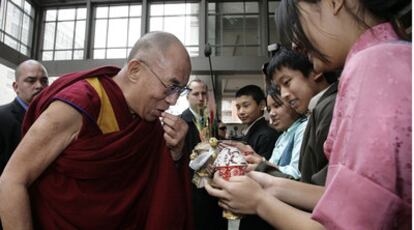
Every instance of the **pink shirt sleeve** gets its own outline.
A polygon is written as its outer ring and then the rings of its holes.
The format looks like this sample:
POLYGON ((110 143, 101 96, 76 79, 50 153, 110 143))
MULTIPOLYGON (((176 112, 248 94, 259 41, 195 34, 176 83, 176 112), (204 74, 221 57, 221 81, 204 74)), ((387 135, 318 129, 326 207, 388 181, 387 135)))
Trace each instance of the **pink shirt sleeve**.
POLYGON ((334 116, 325 146, 325 151, 329 159, 329 168, 325 193, 315 208, 312 217, 329 229, 380 229, 405 228, 411 224, 411 53, 411 46, 404 44, 393 44, 388 43, 368 48, 356 54, 347 64, 340 80, 340 84, 334 112, 334 116))

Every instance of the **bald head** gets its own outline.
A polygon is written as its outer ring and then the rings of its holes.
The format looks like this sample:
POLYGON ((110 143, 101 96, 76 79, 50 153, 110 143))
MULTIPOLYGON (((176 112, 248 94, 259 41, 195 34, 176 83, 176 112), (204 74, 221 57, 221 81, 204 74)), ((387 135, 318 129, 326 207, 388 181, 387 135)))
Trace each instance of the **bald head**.
POLYGON ((28 104, 32 101, 34 97, 40 93, 44 88, 48 86, 48 74, 46 68, 39 62, 35 60, 30 59, 21 63, 15 70, 15 82, 13 83, 13 87, 18 97, 19 97, 28 104))
POLYGON ((187 50, 177 37, 170 33, 164 32, 151 32, 143 36, 136 42, 129 55, 127 64, 122 69, 113 79, 120 87, 131 110, 147 121, 153 121, 157 119, 163 111, 167 110, 169 106, 175 104, 179 96, 180 92, 184 90, 191 72, 191 62, 187 50))
POLYGON ((15 70, 15 80, 18 81, 18 80, 26 70, 30 68, 34 68, 38 69, 42 71, 44 76, 48 77, 48 74, 46 68, 39 62, 35 60, 31 59, 29 59, 19 64, 17 68, 15 70))
MULTIPOLYGON (((174 47, 185 50, 185 47, 177 37, 170 33, 158 31, 152 32, 146 34, 139 39, 135 44, 130 53, 128 57, 128 61, 130 61, 135 58, 135 59, 139 59, 148 60, 148 62, 154 61, 158 56, 162 56, 172 47, 174 47)), ((185 58, 190 64, 190 58, 187 52, 185 52, 185 58)))

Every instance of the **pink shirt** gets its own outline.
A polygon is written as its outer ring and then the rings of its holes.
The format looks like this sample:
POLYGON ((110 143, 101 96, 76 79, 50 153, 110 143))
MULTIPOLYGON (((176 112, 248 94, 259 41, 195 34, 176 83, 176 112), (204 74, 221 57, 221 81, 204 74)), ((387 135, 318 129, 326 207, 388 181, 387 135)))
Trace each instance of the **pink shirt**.
POLYGON ((411 43, 399 41, 397 36, 388 22, 376 26, 365 32, 353 46, 347 57, 346 63, 341 77, 332 121, 329 134, 324 147, 325 152, 329 160, 329 167, 325 192, 315 208, 313 213, 312 218, 323 224, 327 229, 411 229, 411 163, 412 129, 411 112, 412 98, 411 93, 412 85, 411 78, 412 74, 411 63, 411 43))

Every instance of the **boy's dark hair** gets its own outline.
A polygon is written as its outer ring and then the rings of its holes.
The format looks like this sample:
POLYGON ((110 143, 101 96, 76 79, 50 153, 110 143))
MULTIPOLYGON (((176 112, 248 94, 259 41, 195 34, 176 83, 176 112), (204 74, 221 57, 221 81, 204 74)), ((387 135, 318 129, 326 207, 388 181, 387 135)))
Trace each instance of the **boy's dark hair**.
POLYGON ((273 73, 278 70, 279 71, 284 67, 294 70, 300 71, 307 78, 313 69, 313 64, 309 61, 307 57, 299 53, 289 49, 285 47, 280 47, 278 51, 274 55, 269 63, 267 67, 266 80, 267 84, 271 83, 273 73))
MULTIPOLYGON (((288 68, 292 70, 300 71, 304 77, 308 77, 313 69, 313 65, 305 55, 282 46, 274 54, 271 60, 267 66, 266 74, 266 84, 271 86, 272 80, 272 76, 276 71, 280 71, 283 67, 288 68)), ((323 73, 323 76, 328 83, 331 84, 336 81, 340 75, 340 71, 335 71, 333 72, 327 72, 323 73)))
POLYGON ((255 100, 257 104, 260 104, 261 101, 266 101, 265 96, 263 91, 259 86, 253 85, 248 85, 246 86, 241 88, 237 91, 235 96, 237 97, 246 96, 250 96, 255 100))

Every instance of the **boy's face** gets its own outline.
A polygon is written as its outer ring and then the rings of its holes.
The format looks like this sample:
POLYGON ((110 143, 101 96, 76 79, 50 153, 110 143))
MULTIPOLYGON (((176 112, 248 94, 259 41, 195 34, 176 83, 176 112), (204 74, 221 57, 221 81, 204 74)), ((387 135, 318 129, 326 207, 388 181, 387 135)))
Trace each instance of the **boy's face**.
POLYGON ((307 77, 302 74, 302 72, 283 67, 280 71, 278 70, 273 74, 272 79, 274 83, 276 83, 277 87, 280 88, 281 96, 284 101, 299 114, 304 114, 307 112, 309 103, 312 97, 317 94, 317 86, 314 80, 314 73, 312 73, 307 77))
POLYGON ((244 95, 243 96, 237 97, 236 100, 237 115, 244 125, 245 124, 249 125, 252 123, 257 119, 263 115, 264 104, 264 100, 261 105, 257 104, 255 100, 254 100, 252 96, 248 96, 244 95))

